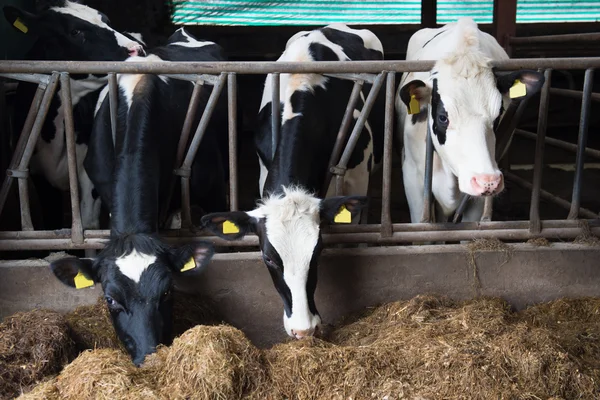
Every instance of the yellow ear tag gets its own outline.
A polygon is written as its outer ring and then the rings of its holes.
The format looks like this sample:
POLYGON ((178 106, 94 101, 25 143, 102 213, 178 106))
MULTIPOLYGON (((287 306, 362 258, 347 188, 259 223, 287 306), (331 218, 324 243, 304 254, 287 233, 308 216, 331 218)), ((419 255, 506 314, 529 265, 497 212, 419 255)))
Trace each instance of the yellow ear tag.
POLYGON ((416 98, 415 95, 411 95, 411 99, 409 103, 409 107, 408 114, 418 114, 420 111, 420 106, 419 102, 416 98))
POLYGON ((517 79, 512 86, 509 91, 509 96, 512 100, 512 98, 517 98, 522 97, 526 95, 526 85, 519 80, 517 79))
POLYGON ((235 234, 241 232, 236 224, 228 220, 227 220, 223 223, 222 227, 224 235, 225 234, 235 234))
POLYGON ((342 205, 335 217, 334 220, 335 223, 351 223, 351 212, 347 209, 345 205, 342 205))
POLYGON ((94 286, 94 281, 89 279, 82 274, 80 270, 77 275, 74 278, 74 283, 76 288, 79 289, 90 287, 94 286))
POLYGON ((196 267, 196 263, 194 257, 191 257, 189 261, 182 267, 180 271, 183 272, 193 269, 196 267))
POLYGON ((27 33, 28 31, 28 27, 19 19, 21 18, 18 18, 14 21, 13 26, 19 30, 24 33, 27 33))

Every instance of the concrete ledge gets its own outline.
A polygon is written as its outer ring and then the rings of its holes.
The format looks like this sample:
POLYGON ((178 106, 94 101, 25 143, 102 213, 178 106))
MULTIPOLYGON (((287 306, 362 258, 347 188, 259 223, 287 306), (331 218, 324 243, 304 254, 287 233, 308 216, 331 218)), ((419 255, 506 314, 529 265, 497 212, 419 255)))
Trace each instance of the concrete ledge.
MULTIPOLYGON (((325 323, 334 323, 344 316, 381 303, 410 298, 418 294, 431 293, 446 295, 456 299, 466 299, 482 295, 502 297, 518 309, 534 304, 564 297, 600 296, 600 248, 571 244, 554 244, 549 247, 539 247, 527 244, 508 245, 511 251, 478 251, 474 254, 477 270, 471 265, 469 253, 463 245, 406 246, 339 249, 327 249, 323 253, 320 265, 316 302, 325 323)), ((227 322, 243 330, 258 346, 267 346, 287 338, 282 326, 283 306, 258 252, 217 254, 203 275, 193 281, 178 282, 178 287, 185 291, 199 291, 212 299, 218 311, 227 322)), ((22 261, 0 261, 0 317, 20 311, 40 307, 66 311, 80 305, 94 303, 101 293, 100 288, 77 290, 67 288, 54 278, 43 259, 22 261)))

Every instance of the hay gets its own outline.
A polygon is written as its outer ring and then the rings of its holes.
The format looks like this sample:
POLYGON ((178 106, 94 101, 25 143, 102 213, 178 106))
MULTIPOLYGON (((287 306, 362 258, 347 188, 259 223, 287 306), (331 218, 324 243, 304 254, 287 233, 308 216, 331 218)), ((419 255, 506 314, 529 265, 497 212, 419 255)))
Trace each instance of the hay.
POLYGON ((66 314, 66 318, 70 328, 73 339, 75 342, 79 351, 101 348, 124 349, 113 327, 110 315, 104 298, 100 296, 96 304, 77 307, 75 310, 66 314))
POLYGON ((221 323, 222 321, 214 311, 216 307, 212 304, 211 300, 201 295, 179 292, 173 292, 173 337, 178 336, 197 325, 216 325, 221 323))
POLYGON ((64 317, 60 314, 52 311, 42 310, 34 310, 29 312, 22 312, 6 318, 0 325, 0 398, 7 398, 13 397, 47 376, 56 373, 74 354, 74 344, 68 335, 69 331, 64 317))
POLYGON ((171 347, 159 349, 151 364, 156 363, 156 384, 160 389, 163 396, 174 398, 220 399, 235 399, 252 389, 252 384, 262 380, 262 370, 260 366, 260 353, 250 342, 242 332, 232 327, 224 326, 198 326, 191 329, 176 339, 171 347))
POLYGON ((550 240, 549 242, 548 239, 541 237, 537 237, 539 238, 533 238, 528 240, 526 243, 529 244, 540 247, 547 247, 551 246, 550 240))
POLYGON ((46 381, 39 384, 31 391, 27 393, 23 394, 16 399, 20 400, 59 400, 60 396, 57 388, 56 387, 56 377, 46 381))
POLYGON ((582 231, 583 232, 574 239, 573 243, 585 245, 589 246, 600 247, 600 239, 593 234, 589 226, 588 221, 584 220, 580 220, 578 224, 582 231))

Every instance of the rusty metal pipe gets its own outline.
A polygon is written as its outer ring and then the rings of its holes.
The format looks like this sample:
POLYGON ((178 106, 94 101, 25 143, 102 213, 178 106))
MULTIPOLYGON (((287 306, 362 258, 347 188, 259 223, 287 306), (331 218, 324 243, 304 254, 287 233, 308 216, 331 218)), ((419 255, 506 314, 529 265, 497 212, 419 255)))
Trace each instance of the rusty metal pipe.
POLYGON ((552 69, 547 69, 544 73, 545 77, 545 83, 542 89, 540 101, 536 147, 534 167, 533 185, 530 208, 530 232, 533 234, 540 234, 541 228, 539 206, 543 167, 544 148, 547 125, 548 110, 550 97, 549 90, 551 83, 551 79, 552 69))
MULTIPOLYGON (((556 139, 549 137, 545 137, 545 142, 549 145, 567 150, 576 153, 578 150, 578 146, 574 144, 564 141, 556 139)), ((515 133, 522 137, 534 140, 538 139, 537 138, 537 134, 535 133, 520 129, 516 129, 515 133)), ((600 159, 600 150, 585 147, 584 150, 585 155, 591 156, 600 159)))
POLYGON ((328 168, 324 183, 321 189, 320 197, 323 198, 325 197, 329 188, 333 174, 331 170, 337 163, 344 147, 343 146, 346 140, 350 125, 353 119, 353 112, 354 110, 364 83, 363 81, 358 80, 354 82, 352 91, 337 135, 335 144, 330 158, 328 164, 328 168))
POLYGON ((585 73, 581 111, 576 158, 576 168, 574 178, 573 190, 570 210, 568 215, 568 219, 574 219, 578 218, 580 206, 581 194, 581 183, 584 165, 585 153, 587 142, 591 104, 591 95, 593 88, 594 69, 587 69, 585 73))
POLYGON ((381 221, 381 231, 380 233, 382 237, 388 237, 392 236, 393 232, 391 217, 391 190, 392 184, 391 180, 392 174, 392 161, 393 139, 394 108, 395 88, 395 73, 388 71, 386 81, 385 104, 384 139, 383 159, 382 198, 381 221))
POLYGON ((237 85, 236 74, 232 73, 228 73, 228 130, 229 140, 228 144, 229 170, 229 186, 230 194, 229 198, 230 206, 230 211, 238 211, 238 175, 237 152, 237 85))
POLYGON ((60 97, 63 105, 67 156, 69 183, 72 219, 71 238, 74 244, 79 244, 83 243, 83 230, 81 218, 80 202, 78 178, 74 122, 73 119, 73 111, 70 80, 69 74, 65 73, 61 73, 60 79, 61 85, 60 97))
POLYGON ((600 33, 579 33, 575 34, 546 35, 541 36, 519 37, 513 37, 509 38, 511 45, 528 45, 551 44, 565 43, 588 42, 596 42, 600 41, 600 33))
MULTIPOLYGON (((576 99, 582 99, 583 93, 583 91, 567 89, 553 88, 551 88, 550 91, 551 94, 576 99)), ((596 102, 600 101, 600 93, 591 93, 591 100, 596 102)))
POLYGON ((280 106, 280 73, 272 73, 271 76, 272 91, 271 94, 271 126, 271 160, 274 160, 276 151, 280 136, 281 124, 280 119, 281 115, 280 106))
POLYGON ((424 196, 422 216, 420 222, 432 222, 432 215, 431 215, 433 204, 432 184, 433 168, 434 148, 430 124, 428 120, 427 121, 426 148, 425 170, 424 179, 424 196))

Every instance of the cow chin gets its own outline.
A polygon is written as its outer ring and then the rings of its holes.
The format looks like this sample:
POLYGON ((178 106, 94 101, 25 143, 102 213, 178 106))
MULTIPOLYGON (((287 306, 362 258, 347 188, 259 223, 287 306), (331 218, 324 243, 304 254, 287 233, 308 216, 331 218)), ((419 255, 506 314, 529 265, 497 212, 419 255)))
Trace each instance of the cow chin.
POLYGON ((284 326, 287 334, 291 337, 297 339, 301 339, 309 336, 313 336, 319 331, 321 323, 321 319, 319 315, 314 315, 308 311, 307 318, 295 318, 294 313, 288 318, 285 311, 283 315, 284 326))

